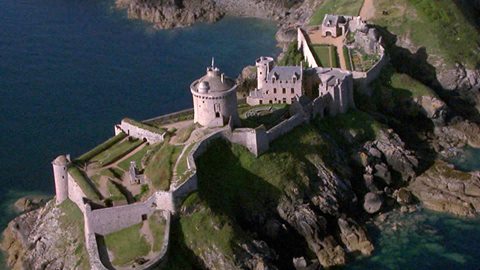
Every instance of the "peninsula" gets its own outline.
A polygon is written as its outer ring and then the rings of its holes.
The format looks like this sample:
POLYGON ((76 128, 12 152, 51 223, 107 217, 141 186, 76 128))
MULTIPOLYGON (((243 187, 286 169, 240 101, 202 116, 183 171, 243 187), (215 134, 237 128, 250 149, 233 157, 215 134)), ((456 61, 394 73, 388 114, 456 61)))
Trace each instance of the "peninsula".
MULTIPOLYGON (((320 269, 345 265, 359 255, 370 256, 375 248, 365 227, 366 222, 382 223, 392 211, 404 213, 426 208, 467 217, 477 216, 480 211, 480 172, 463 172, 448 162, 451 158, 462 153, 464 146, 480 147, 478 107, 480 83, 478 48, 463 47, 466 57, 462 63, 456 54, 442 55, 447 48, 435 47, 433 56, 425 59, 422 48, 413 53, 414 45, 399 39, 382 25, 404 12, 422 9, 402 0, 392 7, 384 0, 348 1, 263 1, 257 3, 272 12, 264 16, 280 21, 279 39, 285 49, 277 62, 272 56, 261 56, 236 79, 224 74, 213 58, 203 76, 191 82, 192 108, 142 121, 125 118, 113 127, 114 136, 81 156, 60 155, 52 161, 56 197, 39 208, 27 212, 13 220, 5 231, 2 245, 8 254, 8 265, 16 269, 320 269), (432 61, 439 65, 438 75, 432 65, 432 61)), ((200 1, 194 5, 191 1, 162 1, 160 7, 148 2, 118 0, 117 4, 128 8, 129 16, 150 21, 162 29, 177 26, 166 22, 167 7, 175 6, 179 26, 186 26, 198 21, 216 21, 230 10, 241 10, 245 1, 200 1)), ((433 4, 431 13, 444 4, 433 4)), ((253 16, 260 16, 261 8, 253 16)))

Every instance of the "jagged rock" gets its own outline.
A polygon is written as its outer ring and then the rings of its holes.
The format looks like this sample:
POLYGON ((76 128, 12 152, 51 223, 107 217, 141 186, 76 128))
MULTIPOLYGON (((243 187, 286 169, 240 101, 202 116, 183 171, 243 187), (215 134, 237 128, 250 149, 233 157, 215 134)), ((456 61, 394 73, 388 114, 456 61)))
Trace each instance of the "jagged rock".
POLYGON ((411 193, 408 189, 404 188, 401 188, 395 192, 396 198, 396 200, 399 204, 404 205, 410 204, 413 202, 413 198, 411 193))
POLYGON ((341 233, 341 239, 342 241, 350 252, 360 251, 364 255, 370 256, 374 249, 372 243, 368 239, 365 230, 361 227, 354 221, 351 219, 338 218, 338 225, 340 229, 341 233))
POLYGON ((392 184, 390 171, 389 171, 387 166, 384 163, 380 163, 375 165, 375 176, 381 178, 387 185, 391 185, 392 184))
POLYGON ((416 100, 423 110, 424 114, 429 118, 433 120, 434 120, 434 122, 439 124, 443 124, 447 113, 447 107, 445 103, 440 99, 436 97, 432 96, 423 96, 416 99, 416 100))
POLYGON ((364 198, 364 202, 363 206, 366 212, 373 214, 379 211, 381 208, 383 204, 383 200, 381 196, 377 194, 372 192, 368 192, 365 196, 364 198))
POLYGON ((375 148, 381 152, 385 158, 386 161, 389 166, 401 174, 404 181, 409 181, 415 177, 415 170, 418 166, 418 161, 412 152, 406 149, 404 143, 397 134, 390 130, 386 131, 384 130, 380 130, 376 140, 373 142, 367 142, 364 146, 368 152, 371 148, 375 148))
POLYGON ((45 196, 29 196, 18 199, 14 204, 16 210, 22 213, 24 212, 28 212, 39 208, 46 204, 47 200, 49 199, 45 196))
POLYGON ((427 208, 438 211, 447 212, 463 216, 472 216, 476 213, 480 212, 480 173, 467 173, 456 170, 443 161, 436 161, 436 163, 408 186, 412 192, 423 204, 427 208))
POLYGON ((55 206, 55 202, 51 199, 44 207, 22 214, 10 222, 4 232, 1 247, 7 254, 6 262, 8 266, 14 269, 75 269, 88 267, 88 261, 86 251, 83 245, 84 240, 81 228, 83 225, 83 220, 76 220, 73 222, 61 219, 65 214, 61 208, 55 206))
MULTIPOLYGON (((433 130, 436 137, 433 143, 436 147, 438 152, 445 151, 449 151, 453 148, 461 148, 467 144, 474 147, 480 147, 480 127, 478 124, 468 121, 458 120, 453 122, 447 126, 437 127, 433 130)), ((445 152, 441 154, 449 154, 445 152)))
POLYGON ((315 214, 306 204, 294 204, 285 197, 280 203, 277 208, 279 215, 293 227, 298 233, 304 237, 309 247, 316 255, 322 266, 327 267, 337 265, 341 265, 345 263, 345 253, 332 236, 325 235, 327 223, 323 217, 315 214))

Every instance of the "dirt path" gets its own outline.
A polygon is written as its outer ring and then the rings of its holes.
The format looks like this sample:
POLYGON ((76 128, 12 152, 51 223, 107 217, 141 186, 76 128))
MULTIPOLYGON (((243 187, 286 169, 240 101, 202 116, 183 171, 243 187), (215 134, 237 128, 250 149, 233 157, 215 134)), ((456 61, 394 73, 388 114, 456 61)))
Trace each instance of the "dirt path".
POLYGON ((361 16, 363 20, 367 21, 373 18, 375 14, 374 0, 364 0, 363 6, 362 7, 360 11, 360 16, 361 16))

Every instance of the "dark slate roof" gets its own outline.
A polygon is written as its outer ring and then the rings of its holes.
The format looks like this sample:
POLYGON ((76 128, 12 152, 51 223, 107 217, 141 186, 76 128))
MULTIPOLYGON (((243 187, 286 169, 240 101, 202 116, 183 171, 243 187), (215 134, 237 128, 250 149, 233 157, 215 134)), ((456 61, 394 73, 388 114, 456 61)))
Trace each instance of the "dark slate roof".
POLYGON ((268 73, 267 80, 271 80, 273 75, 274 76, 275 76, 277 80, 283 80, 281 81, 291 80, 295 75, 297 79, 299 79, 302 73, 302 68, 299 66, 276 66, 268 73))

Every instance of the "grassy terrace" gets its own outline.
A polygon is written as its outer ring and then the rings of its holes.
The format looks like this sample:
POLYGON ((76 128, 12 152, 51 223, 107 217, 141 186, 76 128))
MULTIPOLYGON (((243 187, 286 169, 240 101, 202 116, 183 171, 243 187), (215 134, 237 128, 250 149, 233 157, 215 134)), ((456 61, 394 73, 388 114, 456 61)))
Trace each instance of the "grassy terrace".
POLYGON ((186 150, 185 150, 184 154, 180 159, 176 169, 177 169, 176 172, 177 176, 180 177, 180 182, 182 182, 187 179, 185 178, 189 175, 186 173, 188 169, 187 159, 190 152, 195 145, 195 143, 191 143, 193 144, 188 145, 186 150))
POLYGON ((98 191, 90 180, 85 174, 83 174, 85 173, 75 166, 71 166, 68 170, 68 173, 72 176, 74 180, 79 186, 88 198, 95 201, 99 201, 102 199, 101 196, 98 191))
POLYGON ((156 146, 155 153, 151 156, 145 169, 145 174, 152 182, 153 187, 157 190, 168 190, 172 176, 173 167, 182 149, 182 146, 177 146, 171 145, 167 142, 156 146))
POLYGON ((130 162, 133 161, 135 161, 138 169, 142 167, 142 161, 143 157, 147 154, 148 151, 152 149, 152 146, 148 145, 146 145, 140 150, 131 156, 118 163, 118 167, 125 171, 128 171, 130 166, 130 162))
POLYGON ((144 143, 142 140, 134 139, 128 136, 128 138, 111 146, 91 159, 90 158, 90 162, 96 162, 97 167, 102 167, 111 164, 116 161, 117 161, 144 143))
POLYGON ((473 68, 480 63, 480 53, 478 49, 480 38, 478 30, 468 21, 460 8, 459 1, 405 0, 397 0, 393 4, 391 0, 376 0, 374 3, 376 10, 374 19, 374 23, 387 28, 387 30, 398 36, 407 37, 412 40, 414 45, 425 47, 429 56, 433 55, 440 56, 445 59, 448 65, 452 65, 457 61, 466 64, 469 68, 473 68), (388 12, 388 15, 383 15, 382 11, 388 12))
POLYGON ((310 20, 310 25, 316 25, 321 24, 326 14, 334 14, 345 15, 358 16, 364 0, 325 0, 317 9, 312 16, 310 20))
POLYGON ((107 235, 105 237, 105 243, 107 247, 113 254, 113 259, 112 264, 119 266, 126 265, 131 262, 140 257, 146 256, 150 252, 150 248, 149 244, 143 235, 141 235, 140 230, 143 223, 140 223, 124 229, 107 235))
POLYGON ((318 63, 320 66, 325 67, 339 67, 338 58, 337 52, 335 47, 330 45, 313 45, 311 47, 318 63))
POLYGON ((127 135, 125 133, 121 133, 111 138, 84 154, 80 156, 80 157, 76 159, 81 162, 85 162, 109 148, 120 141, 124 139, 127 135))
POLYGON ((352 68, 351 57, 350 50, 347 48, 349 47, 343 46, 343 48, 342 48, 346 64, 346 66, 347 70, 351 71, 353 70, 352 68))
POLYGON ((164 239, 164 235, 166 223, 166 221, 160 211, 156 211, 150 216, 149 216, 147 221, 151 232, 154 238, 154 243, 153 241, 152 249, 154 252, 158 252, 162 250, 161 249, 164 239))
POLYGON ((262 105, 244 108, 239 111, 241 119, 242 125, 243 127, 254 128, 259 127, 257 126, 264 125, 268 129, 276 125, 282 121, 287 116, 289 111, 287 104, 269 104, 267 105, 262 105), (272 108, 272 112, 263 111, 258 114, 260 115, 254 115, 247 117, 246 114, 249 111, 257 109, 261 109, 262 108, 266 108, 264 109, 272 108))

